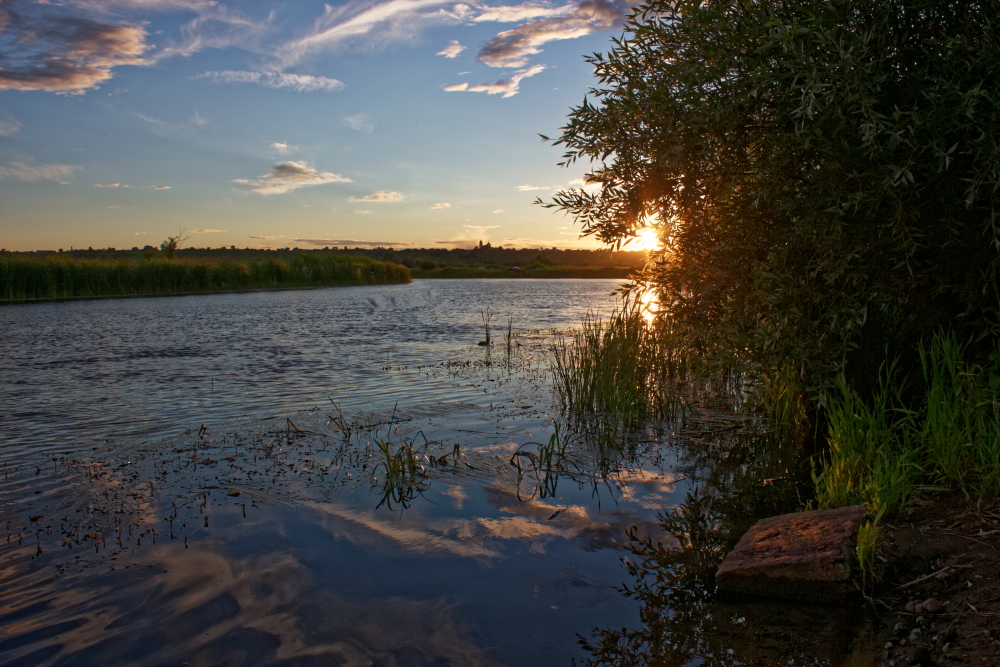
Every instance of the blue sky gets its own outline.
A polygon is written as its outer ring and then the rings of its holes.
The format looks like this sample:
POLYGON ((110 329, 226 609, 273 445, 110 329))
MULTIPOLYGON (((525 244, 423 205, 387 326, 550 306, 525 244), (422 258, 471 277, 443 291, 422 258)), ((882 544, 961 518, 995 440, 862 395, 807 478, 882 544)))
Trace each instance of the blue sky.
POLYGON ((513 247, 589 247, 570 219, 531 203, 560 189, 582 185, 586 165, 559 169, 560 149, 540 141, 539 134, 557 135, 570 107, 580 103, 594 79, 582 55, 609 49, 611 36, 619 34, 628 5, 601 0, 507 4, 423 0, 349 1, 344 3, 187 0, 6 0, 0 7, 0 247, 13 250, 154 245, 185 227, 194 246, 306 247, 371 245, 466 247, 481 240, 513 247))

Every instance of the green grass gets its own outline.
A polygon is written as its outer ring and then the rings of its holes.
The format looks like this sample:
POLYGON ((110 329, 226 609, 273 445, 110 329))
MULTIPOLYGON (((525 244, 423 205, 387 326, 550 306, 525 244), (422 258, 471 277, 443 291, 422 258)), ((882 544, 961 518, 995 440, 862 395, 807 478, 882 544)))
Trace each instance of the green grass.
POLYGON ((595 316, 587 316, 579 330, 552 346, 554 383, 556 392, 562 406, 568 413, 580 416, 603 416, 626 428, 635 427, 645 418, 673 418, 682 407, 677 381, 686 373, 685 359, 668 342, 660 327, 647 321, 641 308, 633 303, 626 302, 624 306, 605 319, 595 316))
POLYGON ((401 283, 410 282, 410 270, 401 265, 358 256, 299 254, 286 259, 275 257, 247 260, 210 258, 143 259, 135 258, 84 259, 57 256, 35 257, 12 255, 0 256, 0 301, 136 295, 150 295, 237 290, 401 283))
POLYGON ((879 389, 872 400, 865 401, 854 391, 841 382, 840 395, 829 403, 829 448, 813 475, 818 507, 827 508, 858 504, 866 506, 871 521, 858 536, 858 554, 863 576, 871 576, 880 520, 896 515, 914 494, 923 491, 954 490, 968 497, 996 496, 1000 491, 1000 349, 996 350, 984 366, 965 361, 963 346, 951 335, 938 335, 920 349, 921 377, 910 379, 901 376, 892 365, 882 369, 879 389), (909 381, 920 390, 907 392, 909 381))

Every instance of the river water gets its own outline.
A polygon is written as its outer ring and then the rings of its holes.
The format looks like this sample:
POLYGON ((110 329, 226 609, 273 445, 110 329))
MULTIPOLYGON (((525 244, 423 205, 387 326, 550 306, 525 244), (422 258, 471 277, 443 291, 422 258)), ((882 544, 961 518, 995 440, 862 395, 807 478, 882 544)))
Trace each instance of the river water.
POLYGON ((660 539, 656 512, 679 504, 693 487, 679 462, 686 456, 663 429, 648 429, 626 456, 570 459, 557 476, 543 462, 559 421, 548 372, 548 347, 591 311, 608 313, 616 306, 615 280, 455 280, 388 286, 43 304, 0 308, 0 437, 3 471, 0 504, 7 535, 0 535, 0 664, 203 665, 554 666, 590 657, 577 641, 595 629, 638 626, 637 605, 616 590, 628 577, 621 565, 627 530, 660 539), (420 454, 420 474, 390 469, 387 456, 407 448, 420 454), (488 315, 493 346, 482 345, 488 315))

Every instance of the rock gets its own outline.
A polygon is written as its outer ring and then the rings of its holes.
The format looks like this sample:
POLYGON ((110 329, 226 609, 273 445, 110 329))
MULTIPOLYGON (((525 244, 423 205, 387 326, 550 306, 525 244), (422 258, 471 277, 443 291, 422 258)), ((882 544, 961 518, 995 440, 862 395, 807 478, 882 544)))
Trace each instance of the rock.
POLYGON ((760 521, 748 531, 718 569, 716 583, 719 591, 817 602, 847 603, 857 595, 851 580, 854 567, 857 531, 866 514, 862 505, 836 509, 801 512, 773 517, 760 521))
POLYGON ((932 597, 919 604, 918 606, 923 613, 936 613, 940 611, 943 606, 937 599, 932 597))

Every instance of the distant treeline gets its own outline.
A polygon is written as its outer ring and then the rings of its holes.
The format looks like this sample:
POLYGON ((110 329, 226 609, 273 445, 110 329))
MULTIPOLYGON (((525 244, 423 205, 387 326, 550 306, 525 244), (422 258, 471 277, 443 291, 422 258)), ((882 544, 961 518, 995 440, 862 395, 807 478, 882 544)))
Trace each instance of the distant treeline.
MULTIPOLYGON (((304 249, 290 248, 270 250, 229 247, 203 248, 182 248, 175 251, 178 258, 199 258, 238 259, 246 261, 260 261, 270 258, 281 258, 288 262, 290 257, 301 255, 363 256, 382 261, 390 261, 400 263, 412 269, 431 270, 448 267, 497 268, 517 267, 539 269, 555 267, 581 267, 630 269, 644 267, 647 255, 646 251, 612 251, 605 249, 510 248, 494 247, 488 243, 471 249, 453 248, 337 248, 304 249)), ((34 253, 13 253, 17 255, 49 256, 55 255, 79 258, 102 259, 148 257, 159 257, 162 253, 150 245, 141 249, 137 247, 127 250, 110 248, 63 251, 41 251, 34 253)), ((12 254, 0 252, 0 257, 12 254)))
POLYGON ((244 256, 219 256, 221 251, 213 250, 211 258, 179 250, 172 261, 153 253, 93 252, 93 256, 78 256, 92 251, 40 255, 32 253, 0 253, 0 302, 34 299, 62 299, 87 297, 172 294, 238 290, 405 283, 410 281, 410 270, 403 265, 362 256, 337 253, 267 253, 244 256))

